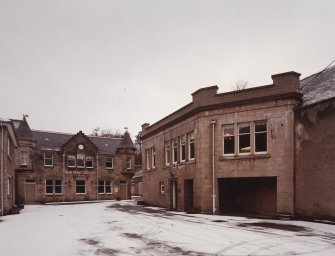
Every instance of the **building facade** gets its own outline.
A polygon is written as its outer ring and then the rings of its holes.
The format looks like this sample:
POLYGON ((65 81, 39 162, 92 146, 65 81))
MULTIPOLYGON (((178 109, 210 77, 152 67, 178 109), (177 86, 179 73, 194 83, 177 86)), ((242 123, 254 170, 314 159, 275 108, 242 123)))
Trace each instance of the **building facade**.
POLYGON ((0 119, 0 127, 1 131, 0 138, 0 216, 10 213, 12 211, 15 204, 15 157, 16 150, 18 143, 15 134, 13 125, 11 121, 9 120, 0 119))
POLYGON ((147 203, 178 210, 194 211, 205 213, 227 213, 249 214, 263 216, 294 215, 294 110, 299 105, 302 96, 299 85, 299 74, 295 72, 289 72, 281 74, 272 75, 273 84, 232 92, 217 94, 218 87, 214 86, 200 89, 192 94, 192 102, 163 119, 152 125, 146 124, 142 125, 143 179, 144 186, 143 199, 147 203))

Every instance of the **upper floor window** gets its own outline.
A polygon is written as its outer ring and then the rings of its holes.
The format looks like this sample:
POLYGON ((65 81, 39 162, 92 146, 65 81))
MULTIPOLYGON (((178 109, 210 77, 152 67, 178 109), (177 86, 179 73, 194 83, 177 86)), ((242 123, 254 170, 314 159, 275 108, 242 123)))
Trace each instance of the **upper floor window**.
POLYGON ((239 154, 250 154, 251 150, 250 137, 250 123, 243 123, 238 125, 238 129, 239 149, 239 154))
POLYGON ((168 165, 169 165, 171 161, 170 159, 171 155, 170 146, 170 141, 166 141, 165 144, 165 164, 168 165))
POLYGON ((156 160, 156 156, 155 147, 152 147, 151 150, 151 167, 154 168, 155 168, 156 160))
POLYGON ((106 169, 113 169, 113 158, 108 156, 106 158, 106 169))
POLYGON ((258 122, 255 122, 255 132, 254 136, 255 144, 255 153, 266 153, 267 151, 267 125, 266 121, 262 121, 258 122))
POLYGON ((53 166, 53 154, 51 153, 45 153, 44 156, 44 166, 53 166))
POLYGON ((145 150, 146 160, 146 168, 148 169, 155 168, 155 153, 156 155, 155 151, 155 147, 150 147, 152 148, 149 148, 145 150))
POLYGON ((21 165, 23 166, 27 166, 28 164, 28 160, 29 160, 28 156, 28 152, 26 151, 22 151, 21 154, 21 165))
POLYGON ((183 135, 179 137, 180 153, 180 162, 185 162, 186 158, 186 144, 185 135, 183 135))
POLYGON ((9 138, 7 140, 7 152, 9 159, 11 156, 11 142, 9 138))
POLYGON ((195 158, 195 139, 194 132, 192 132, 188 134, 188 159, 190 160, 194 160, 195 158))
POLYGON ((127 158, 126 166, 128 170, 131 169, 131 158, 127 158))
POLYGON ((234 124, 230 124, 232 125, 224 125, 223 128, 224 152, 225 155, 234 155, 235 149, 235 143, 234 128, 234 124))
POLYGON ((86 167, 85 166, 85 155, 81 153, 78 153, 77 156, 77 167, 82 168, 86 167))
POLYGON ((76 167, 76 156, 74 155, 68 155, 67 158, 67 166, 70 167, 76 167))
POLYGON ((150 169, 151 165, 151 148, 149 148, 145 150, 146 154, 146 168, 149 169, 150 169))
POLYGON ((172 142, 172 163, 177 163, 178 159, 178 144, 177 139, 173 139, 172 142))
POLYGON ((86 168, 93 168, 93 157, 91 156, 86 156, 85 161, 86 159, 86 168))

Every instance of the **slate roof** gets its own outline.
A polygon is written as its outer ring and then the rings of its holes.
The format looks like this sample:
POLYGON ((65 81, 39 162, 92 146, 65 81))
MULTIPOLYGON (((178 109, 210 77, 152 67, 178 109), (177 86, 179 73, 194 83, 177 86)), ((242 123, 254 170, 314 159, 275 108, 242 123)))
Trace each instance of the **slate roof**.
POLYGON ((14 126, 16 135, 18 139, 32 140, 33 138, 31 130, 28 124, 25 120, 21 120, 11 119, 12 122, 14 126))
POLYGON ((301 93, 303 94, 301 107, 309 106, 310 105, 333 98, 335 98, 335 65, 325 70, 321 73, 317 73, 305 78, 300 81, 301 93))
POLYGON ((123 149, 136 149, 130 137, 130 135, 127 130, 122 138, 122 139, 119 146, 118 147, 118 148, 123 149))
MULTIPOLYGON (((32 130, 33 137, 37 142, 37 148, 42 149, 61 150, 62 145, 68 141, 75 134, 69 134, 53 132, 42 131, 32 130)), ((99 148, 99 153, 104 154, 115 154, 118 148, 120 148, 121 143, 124 137, 126 137, 125 141, 129 141, 126 134, 121 138, 102 137, 92 136, 86 136, 99 148)), ((132 145, 133 146, 132 142, 129 135, 128 135, 132 145)), ((124 148, 124 145, 121 146, 124 148)))

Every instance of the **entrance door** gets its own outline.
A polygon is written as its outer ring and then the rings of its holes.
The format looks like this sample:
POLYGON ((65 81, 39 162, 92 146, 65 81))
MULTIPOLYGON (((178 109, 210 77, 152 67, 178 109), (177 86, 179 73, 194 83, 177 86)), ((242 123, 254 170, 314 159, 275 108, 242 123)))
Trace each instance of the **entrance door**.
POLYGON ((171 186, 170 184, 171 190, 171 208, 173 209, 177 209, 177 181, 175 180, 173 180, 170 182, 171 186))
POLYGON ((193 180, 184 180, 184 205, 185 211, 193 209, 193 180))
POLYGON ((25 202, 32 202, 36 201, 36 181, 34 180, 26 180, 25 185, 25 202))
POLYGON ((120 181, 120 199, 123 200, 129 199, 128 197, 127 182, 125 181, 120 181))

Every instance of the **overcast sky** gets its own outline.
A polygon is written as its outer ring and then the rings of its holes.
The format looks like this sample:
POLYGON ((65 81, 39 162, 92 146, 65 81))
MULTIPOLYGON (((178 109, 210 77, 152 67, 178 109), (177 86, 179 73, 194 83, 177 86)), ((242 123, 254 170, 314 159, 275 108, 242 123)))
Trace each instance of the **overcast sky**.
POLYGON ((229 91, 237 80, 247 80, 252 87, 272 83, 271 75, 288 71, 297 71, 305 77, 321 70, 335 59, 335 0, 268 1, 180 0, 77 0, 0 0, 0 117, 21 119, 23 114, 29 114, 28 121, 32 129, 75 133, 81 130, 88 135, 95 126, 122 132, 127 125, 132 136, 136 135, 144 122, 153 123, 190 102, 191 93, 202 87, 219 85, 219 92, 229 91))

